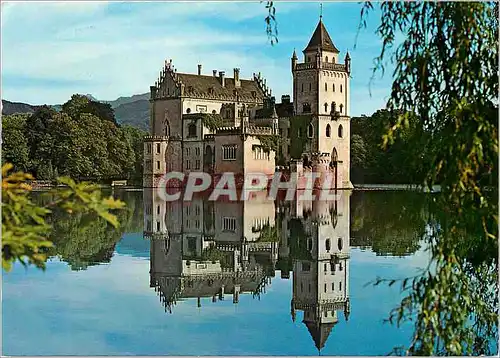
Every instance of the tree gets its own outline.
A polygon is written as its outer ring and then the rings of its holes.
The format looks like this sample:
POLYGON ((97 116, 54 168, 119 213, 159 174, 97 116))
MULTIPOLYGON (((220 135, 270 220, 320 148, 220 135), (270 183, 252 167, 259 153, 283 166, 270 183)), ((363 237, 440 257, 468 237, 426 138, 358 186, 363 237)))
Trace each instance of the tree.
POLYGON ((86 183, 77 184, 71 179, 62 177, 58 179, 59 183, 64 184, 65 188, 56 188, 51 191, 51 201, 41 206, 34 203, 30 197, 31 187, 25 181, 33 179, 32 175, 20 172, 11 174, 12 164, 7 163, 2 168, 2 266, 5 271, 9 271, 16 260, 25 266, 32 264, 40 268, 44 268, 49 251, 53 244, 49 237, 51 227, 47 222, 47 216, 55 209, 64 211, 69 214, 94 214, 103 219, 116 228, 119 224, 115 215, 110 211, 123 208, 124 203, 111 197, 102 199, 101 193, 97 187, 86 183))
POLYGON ((26 119, 30 116, 27 114, 15 114, 11 115, 3 116, 2 121, 2 143, 4 143, 2 150, 2 162, 8 162, 12 163, 15 169, 19 171, 27 171, 29 168, 29 151, 27 138, 24 134, 26 126, 26 119))

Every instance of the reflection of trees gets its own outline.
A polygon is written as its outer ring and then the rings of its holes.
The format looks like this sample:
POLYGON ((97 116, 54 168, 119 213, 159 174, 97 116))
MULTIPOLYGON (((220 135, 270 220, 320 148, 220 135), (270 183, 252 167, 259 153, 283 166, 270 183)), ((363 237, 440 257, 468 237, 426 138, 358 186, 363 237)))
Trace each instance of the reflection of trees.
MULTIPOLYGON (((115 229, 103 219, 94 214, 86 215, 77 214, 71 215, 61 211, 54 211, 49 219, 52 229, 49 238, 55 245, 50 251, 50 256, 57 256, 69 264, 72 270, 82 270, 97 264, 109 262, 114 252, 115 246, 125 232, 137 232, 142 231, 142 225, 143 218, 141 197, 142 193, 138 192, 121 192, 114 196, 126 202, 127 206, 122 210, 117 211, 116 215, 120 224, 119 228, 115 229)), ((44 202, 51 199, 44 194, 39 194, 35 196, 35 201, 44 202)))
POLYGON ((369 247, 378 255, 393 255, 400 256, 409 255, 418 250, 426 229, 426 225, 430 196, 417 192, 354 192, 351 198, 351 246, 369 247))

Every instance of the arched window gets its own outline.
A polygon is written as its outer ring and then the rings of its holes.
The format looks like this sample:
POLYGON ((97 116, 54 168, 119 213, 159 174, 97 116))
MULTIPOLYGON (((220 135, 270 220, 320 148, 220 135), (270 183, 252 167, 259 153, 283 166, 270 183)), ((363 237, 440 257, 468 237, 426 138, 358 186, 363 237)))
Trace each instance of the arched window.
POLYGON ((328 56, 326 56, 325 62, 328 62, 328 56))
POLYGON ((326 131, 326 135, 327 137, 331 137, 331 128, 330 124, 327 124, 326 131))
POLYGON ((306 102, 306 103, 303 104, 303 111, 304 113, 308 113, 311 112, 311 108, 310 104, 306 102))
POLYGON ((330 251, 331 247, 330 240, 328 237, 325 242, 326 251, 330 251))
POLYGON ((343 136, 343 128, 341 124, 340 124, 338 128, 338 134, 339 138, 342 138, 343 136))
POLYGON ((342 83, 340 86, 340 91, 342 94, 342 83))
POLYGON ((339 106, 340 113, 343 113, 343 106, 341 103, 339 106))
POLYGON ((313 137, 314 129, 313 123, 312 125, 311 123, 308 127, 308 137, 311 138, 313 137))
POLYGON ((338 249, 341 251, 343 247, 343 242, 341 238, 338 238, 338 249))
POLYGON ((302 82, 301 87, 301 92, 304 92, 304 85, 302 82))
POLYGON ((328 112, 328 103, 326 103, 324 104, 325 112, 328 112))
POLYGON ((331 112, 334 113, 336 112, 336 104, 337 103, 333 102, 331 104, 331 112))
POLYGON ((309 83, 309 91, 312 91, 312 85, 313 84, 309 83))
POLYGON ((335 63, 335 57, 332 58, 332 63, 335 63))
POLYGON ((189 124, 188 129, 188 136, 191 137, 195 137, 196 135, 196 125, 194 124, 189 124))
POLYGON ((326 82, 325 85, 325 91, 327 91, 328 86, 326 82))
POLYGON ((214 110, 213 109, 212 114, 216 114, 216 110, 214 110))
POLYGON ((342 289, 342 282, 339 282, 339 291, 343 290, 342 289))
POLYGON ((191 113, 191 109, 189 108, 187 108, 186 111, 187 114, 191 113))
POLYGON ((335 84, 332 84, 332 89, 334 93, 335 91, 335 84))

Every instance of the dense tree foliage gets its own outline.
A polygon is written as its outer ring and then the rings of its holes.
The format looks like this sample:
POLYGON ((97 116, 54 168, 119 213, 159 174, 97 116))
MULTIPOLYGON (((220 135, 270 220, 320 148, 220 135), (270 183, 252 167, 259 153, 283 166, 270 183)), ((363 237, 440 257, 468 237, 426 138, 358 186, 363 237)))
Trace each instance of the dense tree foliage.
MULTIPOLYGON (((432 261, 428 269, 420 276, 402 282, 406 296, 391 316, 391 320, 399 324, 406 320, 413 320, 415 329, 412 340, 403 352, 420 355, 439 354, 455 355, 472 354, 492 354, 498 351, 498 99, 498 2, 382 2, 380 6, 381 11, 380 24, 377 31, 384 43, 374 71, 384 71, 384 62, 391 53, 396 36, 402 34, 403 41, 392 53, 392 59, 396 66, 393 76, 392 93, 387 105, 390 111, 400 111, 399 115, 384 137, 384 145, 391 145, 410 125, 410 113, 416 117, 427 134, 416 143, 422 148, 436 148, 424 153, 423 163, 430 163, 423 168, 428 185, 440 182, 442 190, 436 204, 447 213, 438 224, 430 221, 429 226, 433 228, 429 243, 432 261)), ((362 12, 363 21, 374 5, 366 2, 362 12)))
POLYGON ((33 264, 43 269, 53 243, 49 237, 51 226, 48 220, 50 214, 56 212, 63 212, 69 215, 88 215, 100 218, 115 228, 119 226, 117 218, 111 211, 123 208, 124 203, 111 197, 103 198, 97 187, 84 183, 76 183, 69 178, 60 177, 57 182, 66 186, 62 188, 57 188, 47 193, 51 197, 42 204, 32 202, 31 188, 27 183, 33 176, 22 172, 11 173, 12 164, 5 164, 2 168, 2 265, 4 270, 9 271, 13 263, 18 261, 24 265, 33 264))
POLYGON ((76 180, 83 179, 98 181, 107 178, 127 178, 139 183, 142 176, 143 147, 142 138, 147 133, 133 127, 118 127, 110 105, 90 100, 86 96, 75 95, 62 106, 62 110, 58 112, 47 106, 42 106, 31 115, 11 115, 2 117, 2 124, 4 128, 2 148, 3 159, 12 162, 15 168, 32 174, 37 180, 52 180, 61 175, 70 177, 76 180))
POLYGON ((394 140, 391 146, 383 148, 383 137, 396 122, 401 111, 377 110, 372 116, 351 117, 351 180, 355 183, 400 184, 406 184, 423 183, 430 164, 430 154, 434 147, 431 142, 424 145, 425 141, 429 135, 423 128, 422 124, 415 115, 408 116, 408 124, 394 140))

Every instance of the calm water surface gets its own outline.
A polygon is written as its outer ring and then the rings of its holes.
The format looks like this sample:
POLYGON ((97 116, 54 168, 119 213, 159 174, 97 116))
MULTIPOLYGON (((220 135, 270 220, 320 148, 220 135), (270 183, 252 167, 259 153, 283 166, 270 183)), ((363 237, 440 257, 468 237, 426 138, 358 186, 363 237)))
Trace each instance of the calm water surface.
POLYGON ((425 232, 425 194, 402 192, 357 192, 342 196, 335 202, 267 202, 257 194, 252 201, 243 203, 209 202, 201 198, 189 203, 163 203, 150 191, 120 193, 129 206, 120 216, 121 231, 112 230, 100 220, 88 222, 88 218, 54 218, 53 239, 57 246, 45 271, 17 266, 9 273, 3 275, 3 355, 318 355, 386 355, 395 346, 406 344, 411 334, 411 326, 397 328, 383 321, 402 298, 397 285, 375 287, 369 283, 378 277, 393 278, 410 276, 427 264, 428 257, 421 246, 425 232))

